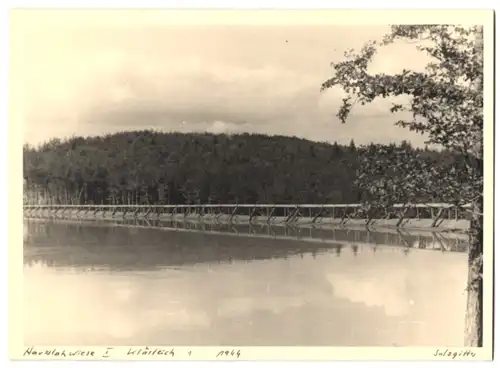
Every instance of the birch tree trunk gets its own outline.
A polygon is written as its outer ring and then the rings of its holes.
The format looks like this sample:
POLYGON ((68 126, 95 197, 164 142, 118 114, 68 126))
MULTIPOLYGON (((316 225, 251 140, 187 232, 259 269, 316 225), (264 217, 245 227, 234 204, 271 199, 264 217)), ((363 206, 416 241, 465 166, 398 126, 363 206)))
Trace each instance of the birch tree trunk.
MULTIPOLYGON (((467 294, 467 299, 465 327, 465 345, 472 347, 481 347, 483 343, 483 219, 483 201, 482 196, 479 200, 472 203, 472 218, 470 223, 469 236, 468 271, 467 294)), ((475 155, 475 165, 474 169, 479 171, 482 175, 483 169, 483 139, 482 132, 476 132, 476 143, 472 153, 475 155)), ((482 29, 476 33, 476 50, 479 58, 483 58, 483 40, 482 29)), ((478 78, 476 85, 477 90, 482 90, 483 86, 483 78, 478 78)))
POLYGON ((481 201, 473 205, 473 215, 470 225, 468 265, 467 300, 465 328, 465 345, 472 347, 481 347, 483 342, 483 277, 483 220, 482 216, 483 206, 481 201))

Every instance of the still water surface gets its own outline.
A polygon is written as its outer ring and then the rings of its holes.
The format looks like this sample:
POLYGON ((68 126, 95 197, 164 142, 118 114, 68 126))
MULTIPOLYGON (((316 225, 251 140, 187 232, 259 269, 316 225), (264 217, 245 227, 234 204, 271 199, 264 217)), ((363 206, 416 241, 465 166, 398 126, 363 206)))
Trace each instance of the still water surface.
POLYGON ((463 340, 467 262, 466 253, 456 240, 440 242, 442 250, 418 249, 414 238, 405 239, 406 246, 380 246, 380 239, 389 239, 394 235, 371 233, 360 242, 360 234, 349 230, 342 241, 309 240, 298 237, 285 239, 186 232, 152 228, 120 227, 104 224, 27 220, 24 224, 24 330, 26 344, 130 345, 308 345, 335 346, 463 346, 463 340))

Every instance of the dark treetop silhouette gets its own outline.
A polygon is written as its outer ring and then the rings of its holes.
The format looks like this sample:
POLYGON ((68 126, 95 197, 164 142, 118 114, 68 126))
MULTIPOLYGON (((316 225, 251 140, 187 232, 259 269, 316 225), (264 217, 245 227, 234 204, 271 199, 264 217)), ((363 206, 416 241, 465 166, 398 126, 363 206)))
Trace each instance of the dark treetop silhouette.
MULTIPOLYGON (((363 182, 366 178, 356 172, 369 164, 372 153, 384 151, 387 163, 395 162, 399 157, 411 158, 440 172, 451 170, 462 174, 463 155, 450 152, 413 148, 406 142, 396 145, 372 145, 357 148, 353 142, 347 146, 309 141, 302 139, 280 136, 274 137, 247 134, 230 136, 225 135, 160 133, 151 131, 132 131, 100 137, 53 140, 36 148, 28 146, 24 147, 24 174, 26 181, 26 194, 49 197, 57 204, 129 204, 257 203, 292 204, 356 203, 376 195, 363 182)), ((388 178, 394 183, 405 180, 406 172, 399 167, 378 162, 369 177, 388 178)), ((423 193, 416 199, 431 202, 439 197, 434 192, 423 193)), ((391 183, 389 194, 396 202, 403 196, 396 191, 406 189, 400 185, 394 191, 391 183)), ((438 175, 432 185, 444 191, 447 186, 438 175)))

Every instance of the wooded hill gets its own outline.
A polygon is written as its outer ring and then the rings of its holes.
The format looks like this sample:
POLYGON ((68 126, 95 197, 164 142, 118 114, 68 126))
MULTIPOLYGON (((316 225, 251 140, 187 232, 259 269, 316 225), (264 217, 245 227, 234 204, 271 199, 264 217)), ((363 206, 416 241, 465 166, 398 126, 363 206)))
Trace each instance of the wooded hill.
MULTIPOLYGON (((145 130, 124 132, 98 137, 76 137, 65 140, 54 139, 36 147, 24 145, 24 160, 25 198, 30 197, 32 203, 50 200, 59 204, 178 204, 201 203, 272 203, 276 204, 297 203, 356 203, 362 201, 365 195, 364 190, 356 185, 360 158, 377 148, 384 149, 387 154, 387 162, 391 162, 391 155, 403 151, 413 156, 424 157, 445 168, 456 163, 459 158, 449 152, 413 148, 406 142, 389 145, 371 145, 367 147, 357 147, 353 141, 348 146, 315 142, 292 137, 251 134, 230 135, 202 133, 163 133, 145 130)), ((442 185, 436 177, 435 189, 442 185)), ((420 200, 433 201, 429 196, 420 200)), ((396 175, 392 169, 390 175, 396 175)))

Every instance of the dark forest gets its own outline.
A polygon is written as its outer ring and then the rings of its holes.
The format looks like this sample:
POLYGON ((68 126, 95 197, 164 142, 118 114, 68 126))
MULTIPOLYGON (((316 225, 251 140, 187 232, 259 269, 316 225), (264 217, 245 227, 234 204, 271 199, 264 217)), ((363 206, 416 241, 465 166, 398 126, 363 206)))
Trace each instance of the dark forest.
MULTIPOLYGON (((24 145, 24 162, 25 196, 39 202, 47 199, 56 204, 161 204, 258 203, 291 204, 357 203, 366 199, 367 193, 358 183, 360 165, 374 150, 386 153, 386 166, 379 168, 379 174, 398 175, 391 166, 391 162, 397 162, 402 152, 414 160, 426 160, 440 166, 441 171, 456 165, 462 159, 448 151, 438 151, 425 148, 414 148, 407 142, 385 145, 356 146, 354 140, 348 145, 314 142, 293 137, 252 134, 229 135, 204 133, 165 133, 146 130, 125 132, 96 137, 75 137, 63 140, 55 139, 36 147, 24 145)), ((437 176, 433 184, 433 193, 439 193, 442 183, 437 176)), ((422 194, 419 201, 434 201, 431 194, 422 194)))

